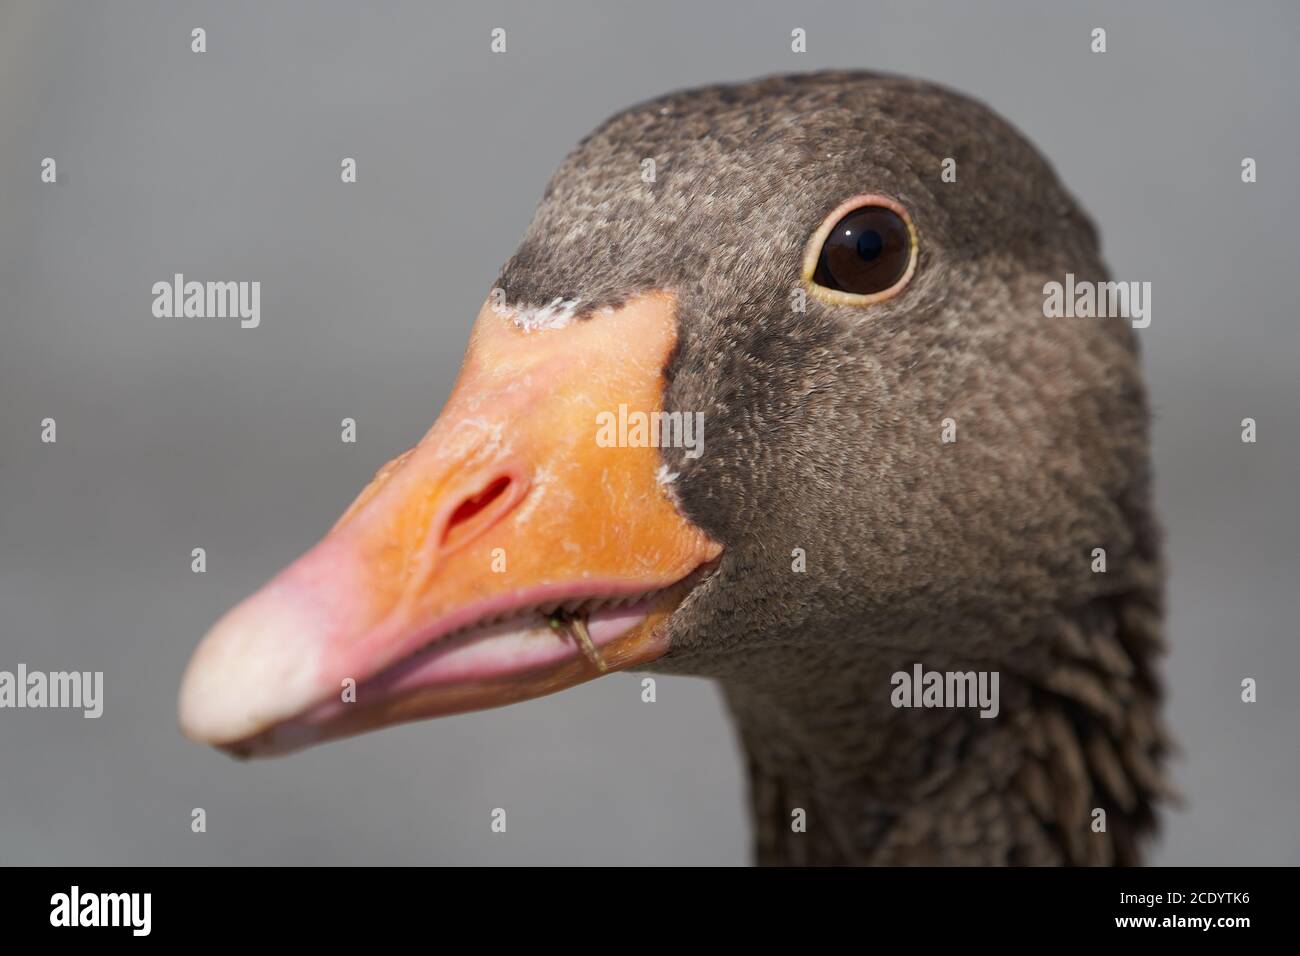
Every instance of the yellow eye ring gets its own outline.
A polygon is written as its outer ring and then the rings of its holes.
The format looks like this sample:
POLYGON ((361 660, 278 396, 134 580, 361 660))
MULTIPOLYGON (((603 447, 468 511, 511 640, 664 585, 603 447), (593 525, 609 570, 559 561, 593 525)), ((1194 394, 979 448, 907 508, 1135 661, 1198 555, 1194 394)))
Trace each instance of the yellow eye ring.
POLYGON ((823 301, 837 304, 864 306, 885 301, 897 295, 907 286, 917 267, 919 247, 915 226, 906 208, 890 197, 879 194, 861 194, 844 201, 832 211, 810 238, 804 254, 802 278, 812 294, 823 301), (852 291, 855 286, 865 291, 852 291))

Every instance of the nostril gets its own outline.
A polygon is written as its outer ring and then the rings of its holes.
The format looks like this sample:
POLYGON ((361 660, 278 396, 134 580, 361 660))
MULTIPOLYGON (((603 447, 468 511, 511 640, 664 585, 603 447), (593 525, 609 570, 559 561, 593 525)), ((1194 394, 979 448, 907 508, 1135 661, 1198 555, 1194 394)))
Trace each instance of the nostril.
POLYGON ((453 550, 477 536, 493 524, 511 508, 519 496, 516 490, 517 483, 508 474, 494 479, 477 492, 465 498, 452 512, 443 531, 440 549, 443 553, 453 550))

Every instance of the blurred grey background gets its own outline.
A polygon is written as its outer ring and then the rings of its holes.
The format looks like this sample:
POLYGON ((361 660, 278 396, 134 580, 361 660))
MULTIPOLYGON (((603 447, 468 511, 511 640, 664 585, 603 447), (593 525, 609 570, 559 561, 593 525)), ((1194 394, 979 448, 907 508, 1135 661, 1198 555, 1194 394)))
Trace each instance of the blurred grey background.
POLYGON ((1285 3, 815 3, 267 3, 0 2, 0 668, 104 670, 107 702, 98 722, 67 711, 0 711, 0 863, 586 863, 741 864, 749 854, 739 757, 718 694, 704 681, 660 678, 658 704, 641 703, 636 678, 624 674, 508 709, 393 729, 278 760, 242 766, 181 738, 173 717, 180 674, 197 640, 216 617, 317 539, 379 466, 420 438, 448 394, 476 308, 527 224, 548 174, 577 139, 613 111, 675 87, 834 66, 875 68, 937 80, 987 101, 1037 143, 1099 223, 1116 277, 1153 282, 1153 326, 1141 333, 1155 406, 1158 495, 1170 551, 1169 718, 1185 749, 1174 770, 1188 807, 1168 816, 1155 863, 1300 864, 1297 582, 1300 333, 1296 320, 1297 7, 1285 3), (262 281, 262 324, 153 318, 151 284, 172 276, 262 281), (1239 702, 1240 678, 1259 680, 1259 704, 1239 702), (495 806, 511 814, 505 839, 488 831, 495 806), (359 183, 339 183, 343 156, 359 160, 359 183), (1241 444, 1239 420, 1258 419, 1259 444, 1241 444), (1108 29, 1108 53, 1088 52, 1092 27, 1108 29), (340 418, 359 422, 357 445, 339 442, 340 418), (489 53, 489 31, 508 30, 508 54, 489 53), (1241 157, 1258 160, 1259 183, 1240 182, 1241 157), (190 833, 190 808, 207 809, 208 833, 190 833), (58 185, 39 181, 44 156, 57 158, 58 185), (58 444, 41 444, 40 421, 58 420, 58 444), (808 30, 808 53, 790 53, 792 28, 808 30), (190 550, 207 548, 208 573, 191 573, 190 550), (207 29, 208 53, 189 52, 194 26, 207 29))

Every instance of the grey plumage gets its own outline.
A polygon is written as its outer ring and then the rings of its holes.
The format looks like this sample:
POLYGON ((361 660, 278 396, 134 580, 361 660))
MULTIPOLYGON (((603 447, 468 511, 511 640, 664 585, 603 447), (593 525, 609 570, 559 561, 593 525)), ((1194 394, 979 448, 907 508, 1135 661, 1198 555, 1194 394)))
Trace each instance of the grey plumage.
POLYGON ((1037 151, 987 107, 929 84, 867 73, 834 72, 675 93, 623 111, 585 138, 556 172, 524 240, 498 279, 511 305, 578 299, 585 317, 641 291, 670 288, 678 297, 680 344, 668 370, 667 409, 705 413, 705 455, 662 450, 680 508, 726 547, 719 568, 673 618, 672 649, 654 668, 720 680, 747 754, 759 860, 768 863, 1136 863, 1165 787, 1156 659, 1161 645, 1162 583, 1159 537, 1149 501, 1148 416, 1134 331, 1120 319, 1044 319, 1042 285, 1071 271, 1079 280, 1106 278, 1095 230, 1037 151), (804 313, 791 309, 806 241, 840 202, 864 191, 890 194, 909 208, 920 238, 919 271, 902 295, 865 309, 808 299, 804 313), (894 709, 889 675, 919 662, 932 669, 1000 671, 1001 714, 985 721, 972 711, 894 709), (957 160, 957 183, 939 178, 945 156, 957 160), (956 421, 958 441, 940 443, 943 419, 956 421), (793 809, 807 811, 807 833, 791 832, 793 809), (1106 549, 1107 572, 1092 572, 1091 552, 1106 549), (1106 832, 1092 832, 1094 807, 1106 810, 1106 832), (796 547, 807 552, 807 572, 791 571, 796 547), (656 182, 640 179, 645 157, 656 161, 656 182))

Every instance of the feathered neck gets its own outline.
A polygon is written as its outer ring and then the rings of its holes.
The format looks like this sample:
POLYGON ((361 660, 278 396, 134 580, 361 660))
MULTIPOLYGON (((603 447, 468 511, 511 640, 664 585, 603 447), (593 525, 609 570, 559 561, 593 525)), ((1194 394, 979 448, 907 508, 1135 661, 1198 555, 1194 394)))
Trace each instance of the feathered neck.
POLYGON ((758 863, 771 865, 906 864, 963 865, 1140 864, 1142 838, 1154 828, 1153 803, 1168 792, 1159 766, 1168 746, 1158 716, 1159 689, 1150 663, 1160 650, 1159 575, 1152 565, 1131 592, 1021 624, 1030 633, 989 640, 935 642, 935 646, 1028 647, 1015 661, 978 665, 999 671, 999 715, 982 719, 977 708, 903 709, 890 703, 891 676, 920 662, 928 669, 969 671, 973 663, 932 650, 881 649, 848 662, 832 648, 824 655, 786 644, 755 653, 766 658, 723 684, 747 757, 758 863))

